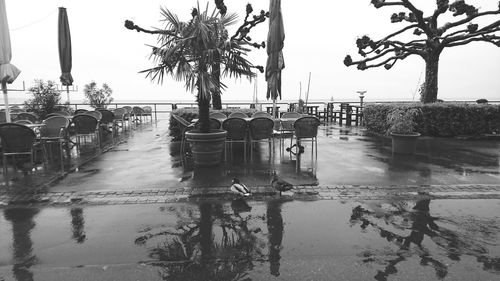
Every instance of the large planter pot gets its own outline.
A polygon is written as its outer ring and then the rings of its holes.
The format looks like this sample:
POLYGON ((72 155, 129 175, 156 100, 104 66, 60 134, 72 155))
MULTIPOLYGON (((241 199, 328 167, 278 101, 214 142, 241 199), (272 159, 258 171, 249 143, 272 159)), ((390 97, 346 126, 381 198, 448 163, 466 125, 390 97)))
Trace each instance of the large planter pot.
POLYGON ((414 154, 416 149, 416 145, 418 138, 420 135, 420 133, 407 134, 403 134, 391 133, 392 141, 392 152, 398 154, 414 154))
POLYGON ((190 143, 195 165, 200 166, 207 166, 216 165, 221 163, 223 153, 225 145, 226 135, 227 132, 224 130, 212 130, 208 133, 202 133, 196 130, 185 132, 186 141, 190 143))

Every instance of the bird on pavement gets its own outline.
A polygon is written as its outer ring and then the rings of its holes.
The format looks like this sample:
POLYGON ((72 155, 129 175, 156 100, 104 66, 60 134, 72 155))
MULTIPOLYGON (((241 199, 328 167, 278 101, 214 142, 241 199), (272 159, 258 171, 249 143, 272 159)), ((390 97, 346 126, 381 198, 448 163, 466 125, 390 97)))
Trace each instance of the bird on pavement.
POLYGON ((230 190, 235 193, 244 196, 250 196, 250 190, 242 183, 241 183, 239 179, 235 178, 234 178, 231 185, 230 190))
POLYGON ((286 181, 280 178, 276 173, 276 171, 274 171, 273 174, 271 181, 271 186, 280 193, 280 197, 282 192, 291 190, 292 188, 293 190, 293 185, 286 181))

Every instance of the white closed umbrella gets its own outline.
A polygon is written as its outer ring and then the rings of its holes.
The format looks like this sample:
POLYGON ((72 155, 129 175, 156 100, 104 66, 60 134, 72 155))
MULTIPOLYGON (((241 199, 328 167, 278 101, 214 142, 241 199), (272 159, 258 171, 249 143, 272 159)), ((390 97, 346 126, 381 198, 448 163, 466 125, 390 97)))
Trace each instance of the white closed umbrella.
POLYGON ((6 10, 5 0, 0 0, 0 81, 2 86, 2 90, 4 95, 4 100, 6 116, 6 121, 11 122, 8 99, 7 84, 12 84, 21 71, 16 67, 10 63, 12 57, 10 37, 8 23, 7 19, 6 10))

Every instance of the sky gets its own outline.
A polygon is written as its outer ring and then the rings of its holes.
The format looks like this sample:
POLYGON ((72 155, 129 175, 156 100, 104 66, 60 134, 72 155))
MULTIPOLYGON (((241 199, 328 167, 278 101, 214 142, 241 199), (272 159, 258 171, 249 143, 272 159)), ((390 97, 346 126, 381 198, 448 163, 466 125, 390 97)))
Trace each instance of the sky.
MULTIPOLYGON (((124 29, 124 21, 128 19, 143 27, 162 27, 160 7, 165 7, 178 14, 181 19, 189 20, 191 8, 197 5, 196 0, 87 0, 83 1, 67 0, 5 0, 12 46, 12 63, 22 71, 10 88, 20 89, 24 80, 26 87, 32 86, 35 79, 59 81, 60 71, 57 42, 58 6, 67 8, 72 40, 73 62, 72 72, 78 91, 71 92, 71 102, 82 101, 84 85, 94 81, 100 85, 106 82, 113 90, 113 96, 116 102, 124 102, 133 100, 154 101, 195 101, 194 94, 185 90, 183 83, 167 78, 161 85, 138 72, 154 65, 149 58, 150 48, 145 45, 156 43, 156 36, 124 29)), ((297 100, 300 96, 305 99, 306 92, 309 87, 309 101, 334 100, 358 100, 357 91, 367 90, 365 101, 404 100, 419 100, 417 88, 424 80, 424 63, 420 57, 414 56, 398 63, 389 71, 383 68, 358 71, 355 66, 347 67, 342 62, 347 53, 357 58, 356 38, 366 34, 376 39, 400 28, 401 24, 391 24, 389 18, 392 13, 400 10, 393 8, 375 9, 368 0, 333 1, 321 0, 298 1, 282 0, 282 10, 286 36, 284 49, 285 67, 283 71, 283 100, 297 100), (308 87, 309 72, 312 76, 308 87)), ((492 44, 480 42, 444 50, 440 60, 439 91, 438 98, 445 100, 474 100, 481 98, 500 101, 500 49, 492 44)), ((255 82, 257 86, 259 101, 265 100, 266 86, 264 75, 260 74, 256 81, 251 82, 244 78, 236 80, 227 77, 222 80, 228 86, 222 97, 223 101, 252 101, 255 82)), ((247 0, 225 0, 228 11, 239 14, 242 23, 247 0)), ((267 41, 268 24, 267 20, 255 28, 250 35, 256 41, 267 41)), ((254 49, 248 58, 256 65, 265 65, 267 56, 264 49, 254 49)), ((494 9, 499 3, 495 0, 468 0, 482 9, 494 9)), ((269 10, 269 0, 252 0, 254 11, 269 10)), ((417 7, 425 7, 424 11, 431 11, 435 4, 435 0, 415 1, 417 7)), ((12 103, 28 96, 23 92, 10 92, 12 103)), ((238 25, 234 25, 229 32, 233 34, 238 25)), ((208 1, 200 0, 200 6, 205 6, 208 1)), ((210 7, 215 8, 214 1, 210 0, 210 7)))

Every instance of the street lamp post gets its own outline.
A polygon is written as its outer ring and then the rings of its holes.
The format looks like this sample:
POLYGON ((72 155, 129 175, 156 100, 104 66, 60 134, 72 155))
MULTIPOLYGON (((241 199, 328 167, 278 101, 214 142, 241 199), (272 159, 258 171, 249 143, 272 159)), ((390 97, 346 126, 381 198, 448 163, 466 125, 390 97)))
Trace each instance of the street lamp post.
POLYGON ((358 95, 359 93, 360 103, 360 107, 363 107, 363 104, 364 94, 368 91, 364 90, 362 91, 357 91, 358 95))

